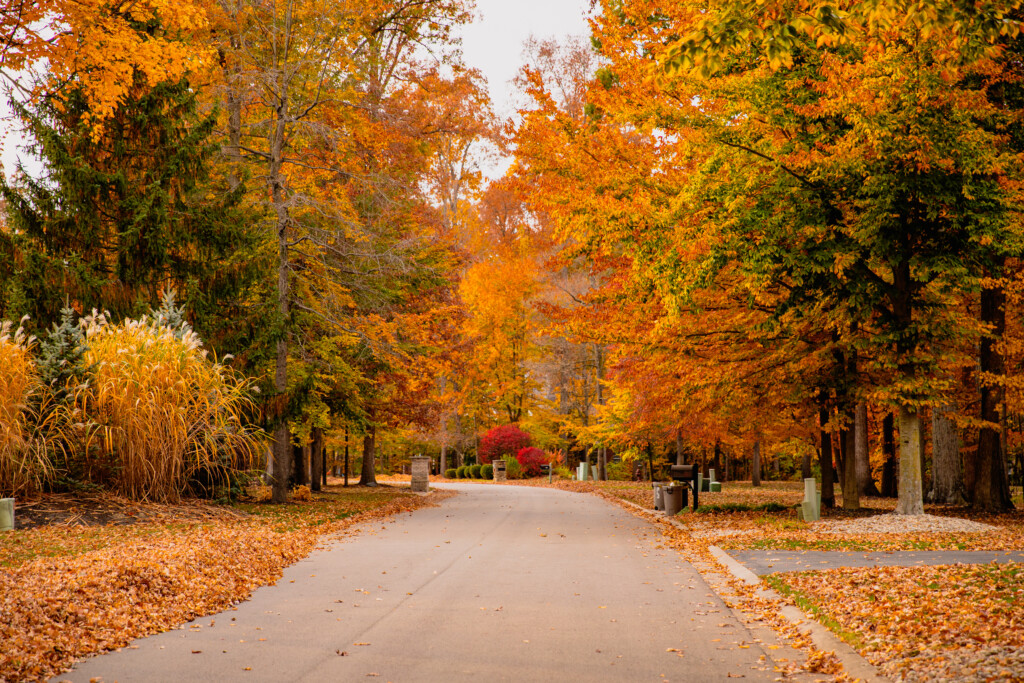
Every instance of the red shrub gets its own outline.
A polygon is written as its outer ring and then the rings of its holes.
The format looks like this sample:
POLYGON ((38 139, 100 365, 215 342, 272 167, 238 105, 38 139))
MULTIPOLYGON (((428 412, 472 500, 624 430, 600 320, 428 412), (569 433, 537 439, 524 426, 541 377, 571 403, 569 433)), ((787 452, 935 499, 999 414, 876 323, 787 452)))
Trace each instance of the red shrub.
POLYGON ((488 464, 504 455, 515 455, 524 448, 530 446, 531 436, 512 424, 493 428, 487 432, 481 437, 478 455, 481 464, 488 464))
POLYGON ((522 468, 525 477, 536 477, 541 475, 541 465, 549 463, 549 459, 546 453, 540 449, 535 447, 527 447, 520 450, 516 455, 516 457, 522 468))

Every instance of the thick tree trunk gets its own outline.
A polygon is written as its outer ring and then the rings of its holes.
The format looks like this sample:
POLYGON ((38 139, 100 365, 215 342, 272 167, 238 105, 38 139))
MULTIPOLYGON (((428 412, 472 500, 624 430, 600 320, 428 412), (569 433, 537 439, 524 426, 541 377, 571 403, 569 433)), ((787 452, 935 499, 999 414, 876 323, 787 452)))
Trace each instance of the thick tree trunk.
POLYGON ((890 411, 883 420, 882 433, 882 443, 884 459, 882 474, 881 496, 892 498, 898 496, 897 473, 897 466, 894 417, 890 411))
POLYGON ((294 446, 292 451, 293 457, 293 472, 292 476, 295 486, 308 485, 308 447, 294 446))
POLYGON ((322 486, 324 455, 324 439, 323 430, 316 426, 312 431, 311 456, 310 460, 311 470, 311 491, 322 491, 322 486))
POLYGON ((812 461, 810 451, 804 453, 801 462, 801 478, 806 479, 812 477, 812 461))
MULTIPOLYGON (((604 403, 603 387, 604 367, 604 358, 603 347, 595 344, 596 376, 596 398, 599 411, 604 403)), ((602 443, 597 454, 597 459, 598 479, 601 481, 607 481, 606 460, 606 451, 602 443)))
POLYGON ((965 503, 959 435, 955 424, 948 417, 951 406, 934 406, 932 413, 932 432, 933 454, 931 487, 927 497, 930 502, 961 505, 965 503))
POLYGON ((272 499, 274 503, 283 503, 287 502, 289 483, 289 477, 292 465, 290 435, 287 425, 282 415, 282 423, 275 428, 272 449, 273 464, 272 473, 272 499))
POLYGON ((761 442, 759 438, 755 442, 753 447, 751 475, 752 486, 759 487, 761 484, 761 442))
POLYGON ((369 486, 374 487, 378 485, 375 476, 375 428, 371 428, 369 432, 364 436, 363 445, 362 470, 359 485, 369 486))
POLYGON ((720 439, 716 439, 714 447, 712 464, 716 474, 716 481, 719 481, 721 476, 721 458, 722 452, 720 439))
POLYGON ((859 510, 861 506, 859 498, 860 494, 857 472, 855 433, 854 425, 850 425, 845 429, 841 431, 842 473, 842 494, 844 510, 859 510))
POLYGON ((873 478, 871 468, 869 451, 868 428, 868 415, 866 403, 861 402, 857 405, 855 416, 855 447, 857 479, 859 484, 860 494, 864 496, 872 496, 876 497, 880 495, 873 478))
POLYGON ((1005 294, 1001 288, 983 288, 981 295, 981 321, 991 326, 991 331, 982 338, 979 358, 982 375, 980 417, 991 425, 980 429, 974 465, 975 475, 971 501, 975 507, 993 511, 1013 509, 1005 460, 999 429, 1000 413, 1004 399, 1003 381, 1005 374, 1004 359, 996 345, 1005 332, 1005 294))
POLYGON ((831 433, 826 431, 826 426, 829 420, 829 411, 825 406, 819 409, 820 449, 819 461, 821 473, 822 508, 835 508, 833 457, 831 433))
POLYGON ((920 416, 914 408, 905 405, 900 407, 899 415, 900 419, 899 429, 900 437, 898 501, 896 509, 896 514, 907 515, 923 515, 923 474, 921 466, 921 423, 920 416))

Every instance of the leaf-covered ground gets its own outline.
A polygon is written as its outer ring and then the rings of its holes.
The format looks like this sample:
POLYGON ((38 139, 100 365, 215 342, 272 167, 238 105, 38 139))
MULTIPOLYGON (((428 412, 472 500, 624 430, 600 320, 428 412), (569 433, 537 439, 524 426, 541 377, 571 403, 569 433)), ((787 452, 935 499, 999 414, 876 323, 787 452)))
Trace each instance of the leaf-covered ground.
POLYGON ((1007 564, 861 568, 773 575, 769 582, 794 595, 801 607, 814 609, 823 619, 834 622, 850 643, 893 680, 924 681, 1024 681, 1024 565, 1007 564))
POLYGON ((153 520, 129 525, 82 526, 77 524, 47 525, 0 534, 0 657, 0 680, 43 680, 69 667, 76 658, 123 646, 136 637, 164 631, 196 617, 223 610, 248 597, 255 588, 276 582, 285 567, 309 554, 323 534, 341 532, 363 521, 433 504, 446 493, 418 496, 400 488, 380 487, 375 489, 331 487, 311 501, 279 506, 253 503, 206 513, 207 520, 198 523, 189 515, 175 515, 172 506, 141 506, 153 520))

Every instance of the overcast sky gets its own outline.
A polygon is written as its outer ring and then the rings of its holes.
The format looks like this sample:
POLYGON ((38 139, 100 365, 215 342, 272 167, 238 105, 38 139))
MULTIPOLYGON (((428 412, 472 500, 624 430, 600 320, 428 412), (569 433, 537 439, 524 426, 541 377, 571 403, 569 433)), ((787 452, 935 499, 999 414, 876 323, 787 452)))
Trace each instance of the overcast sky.
POLYGON ((589 0, 476 0, 478 18, 474 23, 462 29, 464 63, 481 70, 487 78, 496 113, 505 118, 514 113, 512 90, 509 82, 517 73, 522 63, 522 49, 524 41, 531 36, 542 38, 589 34, 586 16, 589 10, 589 0))

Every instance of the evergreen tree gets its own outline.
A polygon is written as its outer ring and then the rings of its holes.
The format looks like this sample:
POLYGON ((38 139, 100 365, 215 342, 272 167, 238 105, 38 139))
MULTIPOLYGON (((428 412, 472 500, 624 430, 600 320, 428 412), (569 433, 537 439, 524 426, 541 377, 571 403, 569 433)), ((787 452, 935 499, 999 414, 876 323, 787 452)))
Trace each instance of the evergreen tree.
POLYGON ((243 206, 244 185, 228 190, 225 182, 210 177, 217 145, 211 141, 216 115, 199 118, 196 97, 186 80, 138 89, 139 95, 123 103, 107 123, 99 130, 90 123, 86 98, 70 86, 57 98, 48 98, 31 108, 13 105, 35 139, 34 150, 47 169, 41 179, 25 176, 18 186, 0 185, 8 210, 8 231, 0 238, 14 255, 2 276, 16 283, 38 330, 58 321, 64 300, 81 312, 94 308, 108 311, 116 318, 144 313, 160 300, 161 291, 173 288, 182 293, 197 332, 216 343, 226 336, 246 333, 237 320, 247 308, 246 293, 258 276, 262 262, 256 216, 243 206))

